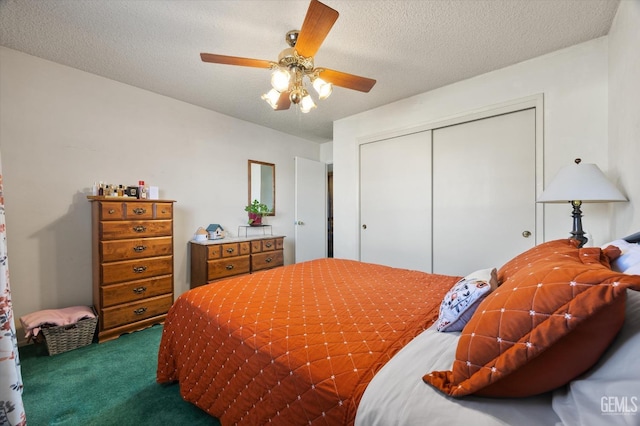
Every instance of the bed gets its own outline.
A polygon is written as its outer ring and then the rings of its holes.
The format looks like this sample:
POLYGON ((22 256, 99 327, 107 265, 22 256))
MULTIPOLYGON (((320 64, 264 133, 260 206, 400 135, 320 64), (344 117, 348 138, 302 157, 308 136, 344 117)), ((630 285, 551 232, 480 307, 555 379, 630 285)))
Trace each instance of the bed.
POLYGON ((161 383, 179 382, 182 397, 220 420, 222 424, 274 424, 361 425, 470 423, 482 425, 533 424, 589 424, 576 417, 576 406, 583 415, 602 416, 601 401, 592 394, 605 388, 592 382, 612 379, 614 384, 603 397, 612 397, 611 406, 619 410, 624 397, 628 412, 607 419, 636 423, 640 418, 631 411, 638 402, 640 377, 611 375, 612 365, 640 348, 640 300, 635 290, 640 290, 640 276, 627 274, 612 267, 622 250, 577 247, 572 240, 556 240, 522 253, 493 273, 500 286, 486 292, 472 304, 477 311, 466 318, 461 331, 440 332, 444 301, 460 283, 475 283, 474 278, 437 275, 341 259, 321 259, 300 263, 195 288, 180 296, 169 311, 163 331, 158 358, 157 380, 161 383), (528 310, 526 322, 512 316, 499 327, 521 335, 483 347, 490 360, 459 362, 460 353, 469 353, 489 327, 486 323, 496 303, 505 303, 500 317, 518 314, 512 294, 529 294, 525 277, 535 276, 534 300, 545 304, 528 310), (541 374, 539 364, 565 367, 566 353, 581 360, 565 374, 541 374), (553 289, 555 306, 550 307, 546 289, 553 289), (555 334, 544 328, 551 323, 558 329, 555 334), (540 383, 525 377, 525 373, 544 380, 540 383), (588 350, 576 341, 588 340, 588 350))

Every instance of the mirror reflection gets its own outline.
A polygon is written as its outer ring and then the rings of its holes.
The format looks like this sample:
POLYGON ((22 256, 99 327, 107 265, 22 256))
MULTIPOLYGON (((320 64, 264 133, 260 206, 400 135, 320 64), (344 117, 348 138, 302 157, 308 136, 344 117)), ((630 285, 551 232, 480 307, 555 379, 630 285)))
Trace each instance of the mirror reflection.
POLYGON ((248 179, 249 185, 248 200, 248 204, 252 204, 253 200, 257 200, 261 203, 266 204, 271 212, 268 216, 275 216, 275 164, 252 160, 248 160, 248 179))

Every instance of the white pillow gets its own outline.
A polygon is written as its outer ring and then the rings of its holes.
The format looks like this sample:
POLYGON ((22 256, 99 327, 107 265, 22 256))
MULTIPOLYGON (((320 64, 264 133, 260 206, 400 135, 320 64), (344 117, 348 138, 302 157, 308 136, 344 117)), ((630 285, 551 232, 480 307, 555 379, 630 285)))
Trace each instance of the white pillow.
POLYGON ((630 243, 622 239, 616 240, 602 246, 602 248, 612 245, 618 247, 622 252, 621 256, 611 262, 611 267, 614 271, 626 273, 629 268, 640 264, 640 245, 638 244, 630 243))
POLYGON ((480 270, 468 275, 456 283, 447 293, 441 303, 438 320, 436 322, 436 329, 439 331, 461 331, 470 319, 481 301, 493 290, 497 287, 497 273, 495 268, 480 270))
POLYGON ((627 296, 624 325, 614 341, 594 367, 583 375, 572 381, 565 387, 553 392, 552 407, 565 426, 597 425, 638 425, 640 421, 640 371, 637 360, 640 353, 640 292, 627 290, 627 296))
POLYGON ((624 271, 625 274, 636 275, 640 275, 640 262, 628 268, 624 271))

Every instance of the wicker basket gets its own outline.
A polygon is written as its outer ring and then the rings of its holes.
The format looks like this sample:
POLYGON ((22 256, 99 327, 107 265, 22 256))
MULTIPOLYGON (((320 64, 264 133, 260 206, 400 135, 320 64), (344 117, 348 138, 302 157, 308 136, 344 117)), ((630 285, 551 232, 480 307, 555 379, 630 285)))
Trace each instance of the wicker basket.
POLYGON ((97 316, 94 318, 83 319, 74 324, 51 327, 43 327, 40 332, 43 334, 49 355, 54 355, 82 347, 91 344, 93 340, 98 320, 97 316))

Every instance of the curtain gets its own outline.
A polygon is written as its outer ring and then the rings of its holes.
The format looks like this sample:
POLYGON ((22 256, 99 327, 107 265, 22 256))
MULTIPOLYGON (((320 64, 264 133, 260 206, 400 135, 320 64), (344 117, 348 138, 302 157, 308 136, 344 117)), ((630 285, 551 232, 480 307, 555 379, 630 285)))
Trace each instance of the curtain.
POLYGON ((15 325, 12 308, 9 276, 4 201, 2 181, 2 171, 0 162, 0 425, 14 425, 26 426, 26 419, 22 399, 23 386, 19 358, 15 325))

